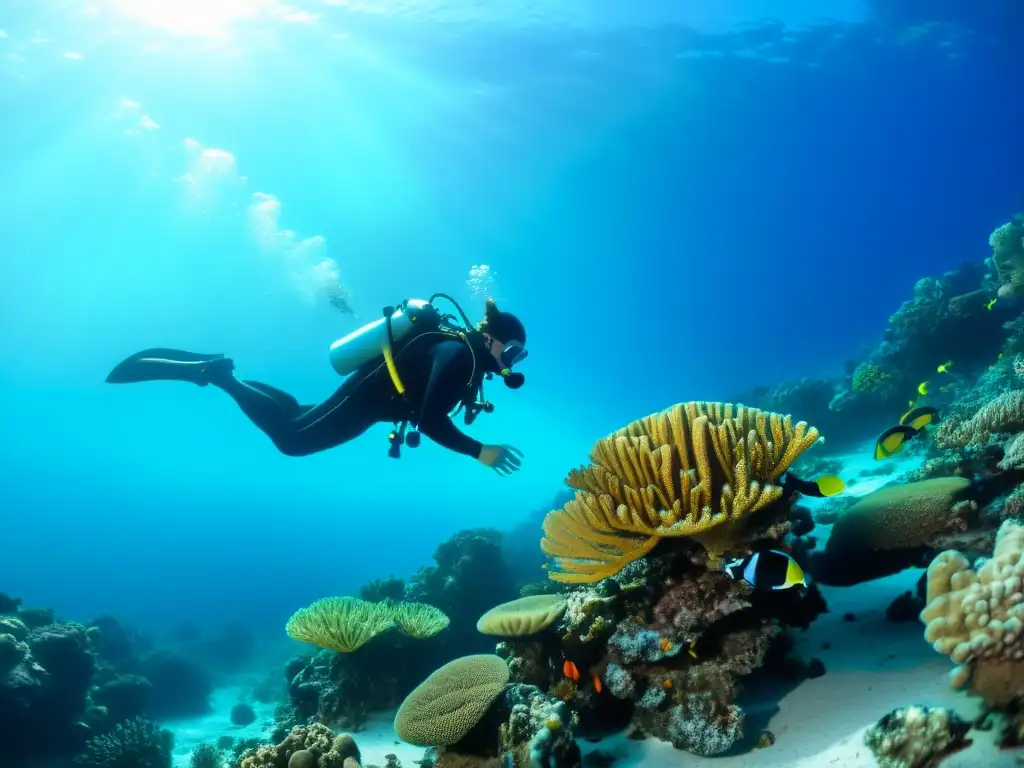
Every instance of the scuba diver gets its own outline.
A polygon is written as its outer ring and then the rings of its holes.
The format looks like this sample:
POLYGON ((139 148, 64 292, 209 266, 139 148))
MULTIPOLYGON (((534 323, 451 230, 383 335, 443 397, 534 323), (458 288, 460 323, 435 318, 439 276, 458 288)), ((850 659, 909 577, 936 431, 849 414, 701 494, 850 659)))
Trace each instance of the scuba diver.
POLYGON ((317 405, 302 405, 291 395, 267 384, 235 378, 233 361, 221 354, 199 354, 164 348, 146 349, 127 358, 112 370, 105 381, 116 384, 149 381, 186 381, 203 387, 212 385, 226 392, 256 426, 268 436, 281 453, 290 456, 305 456, 327 450, 356 438, 377 423, 391 422, 389 457, 399 458, 401 445, 419 446, 421 432, 443 447, 478 460, 503 476, 520 469, 522 453, 510 445, 485 445, 464 434, 451 420, 462 409, 466 426, 472 423, 480 412, 492 413, 494 406, 483 398, 483 381, 499 374, 508 388, 517 389, 525 382, 523 374, 511 370, 527 356, 525 328, 519 319, 488 298, 483 319, 475 328, 457 302, 446 294, 436 294, 427 301, 408 299, 398 307, 384 307, 383 317, 332 343, 329 356, 335 371, 347 378, 332 395, 317 405), (440 297, 453 303, 464 324, 460 325, 454 315, 441 313, 433 303, 440 297))

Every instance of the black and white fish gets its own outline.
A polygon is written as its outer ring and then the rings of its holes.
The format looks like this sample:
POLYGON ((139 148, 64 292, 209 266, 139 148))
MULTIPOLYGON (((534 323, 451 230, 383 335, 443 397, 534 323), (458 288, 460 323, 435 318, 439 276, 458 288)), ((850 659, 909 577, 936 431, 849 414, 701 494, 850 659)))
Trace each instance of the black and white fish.
POLYGON ((725 564, 724 572, 732 578, 745 581, 755 588, 778 590, 799 586, 807 587, 807 579, 802 569, 790 555, 778 550, 767 550, 753 553, 743 558, 732 560, 725 564))

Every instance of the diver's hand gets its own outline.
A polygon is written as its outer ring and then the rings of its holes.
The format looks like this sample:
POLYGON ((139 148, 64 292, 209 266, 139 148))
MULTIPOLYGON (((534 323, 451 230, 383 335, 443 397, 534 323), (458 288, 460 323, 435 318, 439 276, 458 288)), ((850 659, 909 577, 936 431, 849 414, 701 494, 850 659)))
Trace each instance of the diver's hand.
POLYGON ((481 450, 478 459, 483 464, 493 469, 501 475, 507 475, 519 470, 523 453, 511 445, 484 445, 481 450))

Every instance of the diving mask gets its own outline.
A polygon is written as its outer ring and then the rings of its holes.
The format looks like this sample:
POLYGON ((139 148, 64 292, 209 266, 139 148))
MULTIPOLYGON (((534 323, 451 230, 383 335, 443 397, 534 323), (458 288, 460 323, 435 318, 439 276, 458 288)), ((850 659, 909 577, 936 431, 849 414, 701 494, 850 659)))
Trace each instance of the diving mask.
POLYGON ((519 341, 513 340, 505 344, 500 356, 500 362, 503 368, 511 368, 526 358, 528 354, 523 343, 519 341))

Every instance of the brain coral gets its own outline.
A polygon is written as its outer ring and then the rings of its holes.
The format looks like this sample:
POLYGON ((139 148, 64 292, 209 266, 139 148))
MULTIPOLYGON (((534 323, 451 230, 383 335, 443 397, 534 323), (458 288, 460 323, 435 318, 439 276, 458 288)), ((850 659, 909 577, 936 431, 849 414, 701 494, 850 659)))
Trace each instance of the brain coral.
POLYGON ((826 550, 882 550, 917 547, 927 544, 937 535, 947 530, 960 514, 954 507, 971 484, 967 479, 958 477, 944 477, 885 487, 864 497, 842 514, 835 523, 826 546, 826 550))
POLYGON ((557 594, 542 594, 524 597, 496 606, 483 615, 478 621, 476 629, 483 634, 507 637, 519 637, 533 635, 544 630, 562 615, 566 607, 565 595, 557 594))
POLYGON ((503 692, 509 679, 509 670, 504 660, 495 655, 473 655, 460 658, 448 663, 433 673, 408 695, 400 707, 395 718, 395 730, 400 739, 418 746, 447 746, 457 743, 479 722, 495 699, 503 692))

